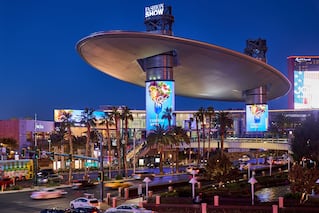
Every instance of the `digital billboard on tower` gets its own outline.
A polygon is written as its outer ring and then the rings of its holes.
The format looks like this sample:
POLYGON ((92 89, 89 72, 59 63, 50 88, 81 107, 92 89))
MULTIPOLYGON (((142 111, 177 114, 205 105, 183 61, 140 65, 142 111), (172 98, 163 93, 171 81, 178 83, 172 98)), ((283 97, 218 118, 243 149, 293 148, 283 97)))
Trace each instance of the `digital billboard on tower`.
POLYGON ((289 108, 294 109, 310 109, 319 108, 319 56, 289 56, 288 59, 288 78, 291 82, 293 86, 289 93, 288 98, 288 104, 289 108))
POLYGON ((268 127, 268 113, 269 115, 268 109, 268 105, 266 104, 254 104, 250 105, 246 105, 246 131, 249 132, 260 132, 267 131, 268 127))
POLYGON ((171 125, 174 122, 173 113, 175 109, 175 100, 174 81, 168 81, 158 80, 156 81, 147 81, 146 84, 146 131, 150 131, 153 130, 155 126, 160 125, 164 127, 164 128, 168 127, 169 123, 169 119, 167 119, 167 112, 170 111, 172 120, 171 121, 171 125))

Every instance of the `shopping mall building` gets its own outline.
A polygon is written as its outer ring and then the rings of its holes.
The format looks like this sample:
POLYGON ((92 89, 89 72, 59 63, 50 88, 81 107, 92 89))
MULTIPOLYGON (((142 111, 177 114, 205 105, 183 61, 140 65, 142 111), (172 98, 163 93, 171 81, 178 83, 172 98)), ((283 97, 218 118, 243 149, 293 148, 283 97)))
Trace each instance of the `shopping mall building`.
MULTIPOLYGON (((287 58, 288 64, 288 78, 275 68, 266 63, 266 41, 262 39, 254 40, 247 40, 247 46, 243 54, 218 46, 194 40, 173 36, 172 27, 174 20, 171 11, 171 7, 161 4, 145 7, 145 20, 146 32, 118 31, 109 31, 93 33, 79 41, 76 45, 77 50, 81 58, 91 66, 113 77, 145 88, 146 97, 145 110, 131 110, 134 120, 129 122, 130 142, 127 146, 132 146, 133 141, 142 141, 147 133, 157 125, 168 126, 167 120, 162 118, 165 110, 170 109, 174 114, 173 124, 183 127, 188 132, 194 142, 187 148, 196 149, 195 141, 197 137, 196 123, 190 121, 197 109, 193 111, 178 111, 175 107, 175 95, 218 101, 233 101, 245 103, 245 108, 241 110, 227 110, 233 121, 233 127, 228 131, 224 147, 229 151, 248 151, 252 149, 269 149, 290 151, 290 140, 293 135, 294 128, 303 120, 312 115, 317 116, 319 105, 319 56, 291 56, 287 58), (268 102, 286 95, 289 97, 288 109, 284 110, 268 109, 268 102), (274 133, 271 128, 277 122, 285 123, 284 128, 280 133, 274 133)), ((36 139, 39 143, 43 142, 43 147, 50 147, 49 135, 60 121, 56 115, 54 121, 18 120, 14 121, 0 121, 0 137, 13 137, 18 141, 20 149, 33 146, 35 140, 34 136, 41 137, 36 139), (40 121, 43 129, 37 127, 40 121)), ((213 149, 219 147, 219 137, 217 133, 218 126, 215 126, 211 132, 205 131, 207 135, 200 138, 212 138, 211 145, 213 149)), ((80 117, 82 110, 74 109, 56 109, 55 115, 64 110, 72 111, 75 121, 80 117)), ((73 134, 80 136, 87 130, 82 127, 73 127, 73 134)), ((102 107, 96 110, 98 115, 110 108, 102 107)), ((110 134, 114 138, 114 132, 110 134)))

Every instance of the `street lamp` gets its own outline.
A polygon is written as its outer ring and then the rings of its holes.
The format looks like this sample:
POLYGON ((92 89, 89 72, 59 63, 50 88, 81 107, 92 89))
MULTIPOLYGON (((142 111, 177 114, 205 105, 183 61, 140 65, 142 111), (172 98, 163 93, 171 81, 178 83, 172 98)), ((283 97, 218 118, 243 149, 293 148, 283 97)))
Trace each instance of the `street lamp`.
POLYGON ((145 177, 143 181, 144 183, 145 181, 146 189, 146 198, 148 198, 148 188, 149 184, 151 181, 152 180, 148 177, 145 177))
POLYGON ((134 151, 133 158, 133 172, 135 175, 136 169, 136 155, 135 157, 136 153, 136 149, 135 151, 136 147, 136 131, 134 127, 133 132, 133 153, 134 151))
POLYGON ((258 182, 257 181, 254 177, 254 176, 250 178, 248 182, 249 183, 251 184, 251 188, 252 200, 252 205, 254 205, 254 184, 258 182))
POLYGON ((268 162, 270 165, 269 170, 270 168, 269 175, 270 177, 272 174, 272 170, 273 158, 274 157, 270 156, 268 162))

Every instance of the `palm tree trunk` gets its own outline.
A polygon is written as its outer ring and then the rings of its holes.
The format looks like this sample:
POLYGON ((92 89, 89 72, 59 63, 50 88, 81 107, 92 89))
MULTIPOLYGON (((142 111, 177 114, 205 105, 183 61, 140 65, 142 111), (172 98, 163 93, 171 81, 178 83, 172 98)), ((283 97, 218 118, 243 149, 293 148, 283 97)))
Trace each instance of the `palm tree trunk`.
POLYGON ((176 148, 175 153, 175 157, 176 169, 175 173, 180 173, 178 172, 179 168, 179 148, 176 148))
POLYGON ((72 182, 72 177, 73 161, 73 146, 71 132, 69 128, 68 130, 69 136, 68 140, 69 140, 70 151, 70 155, 71 155, 69 168, 68 183, 71 184, 72 182))
POLYGON ((164 175, 163 168, 163 161, 165 156, 164 155, 163 147, 161 145, 160 147, 160 161, 159 168, 161 176, 163 173, 164 175))
POLYGON ((198 148, 197 153, 198 151, 197 156, 197 162, 198 160, 197 164, 200 164, 200 136, 198 126, 197 128, 197 134, 198 148))
MULTIPOLYGON (((88 157, 89 157, 89 147, 90 139, 90 135, 91 129, 89 124, 87 127, 87 138, 85 152, 85 156, 88 157)), ((84 166, 84 179, 87 180, 88 178, 88 168, 85 164, 84 166)), ((86 162, 86 160, 83 161, 86 162)))
POLYGON ((113 178, 112 177, 111 172, 111 164, 112 166, 111 161, 111 143, 110 134, 109 125, 107 122, 106 126, 107 125, 106 127, 107 131, 107 136, 108 140, 107 138, 108 144, 108 155, 109 171, 109 179, 113 178))

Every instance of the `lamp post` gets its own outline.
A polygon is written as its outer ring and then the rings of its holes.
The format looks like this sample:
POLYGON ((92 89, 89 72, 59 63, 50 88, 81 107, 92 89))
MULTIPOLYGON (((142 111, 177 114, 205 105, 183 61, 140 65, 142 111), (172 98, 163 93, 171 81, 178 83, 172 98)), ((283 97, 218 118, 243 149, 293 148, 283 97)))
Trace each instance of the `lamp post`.
POLYGON ((148 198, 148 186, 151 181, 152 180, 148 177, 145 177, 143 181, 144 183, 145 181, 146 189, 146 198, 148 198))
POLYGON ((193 177, 193 178, 188 182, 192 184, 192 197, 194 200, 195 196, 195 184, 199 182, 196 180, 197 179, 193 177))
POLYGON ((136 153, 136 149, 135 151, 136 147, 136 131, 134 127, 133 132, 133 153, 134 151, 133 156, 133 172, 135 175, 136 169, 136 155, 135 157, 136 153))
POLYGON ((251 184, 251 189, 252 201, 252 205, 254 205, 254 184, 258 182, 257 181, 254 177, 251 177, 248 182, 249 183, 251 184))
POLYGON ((272 174, 272 168, 273 158, 274 157, 270 156, 268 162, 270 165, 269 170, 270 168, 269 175, 270 177, 272 174))
POLYGON ((100 154, 99 159, 100 167, 100 171, 99 171, 101 175, 100 182, 100 197, 102 203, 104 199, 104 173, 103 156, 103 145, 104 141, 103 138, 103 134, 101 133, 96 129, 95 130, 98 136, 99 140, 99 144, 100 154))
POLYGON ((191 171, 192 176, 191 180, 188 182, 192 184, 192 197, 194 200, 195 196, 195 184, 199 182, 196 180, 195 174, 196 174, 198 173, 194 170, 191 171))
POLYGON ((34 156, 33 154, 34 162, 34 183, 37 187, 38 183, 38 179, 37 175, 38 171, 38 157, 41 157, 36 153, 38 152, 37 141, 37 114, 35 114, 34 121, 34 156))

